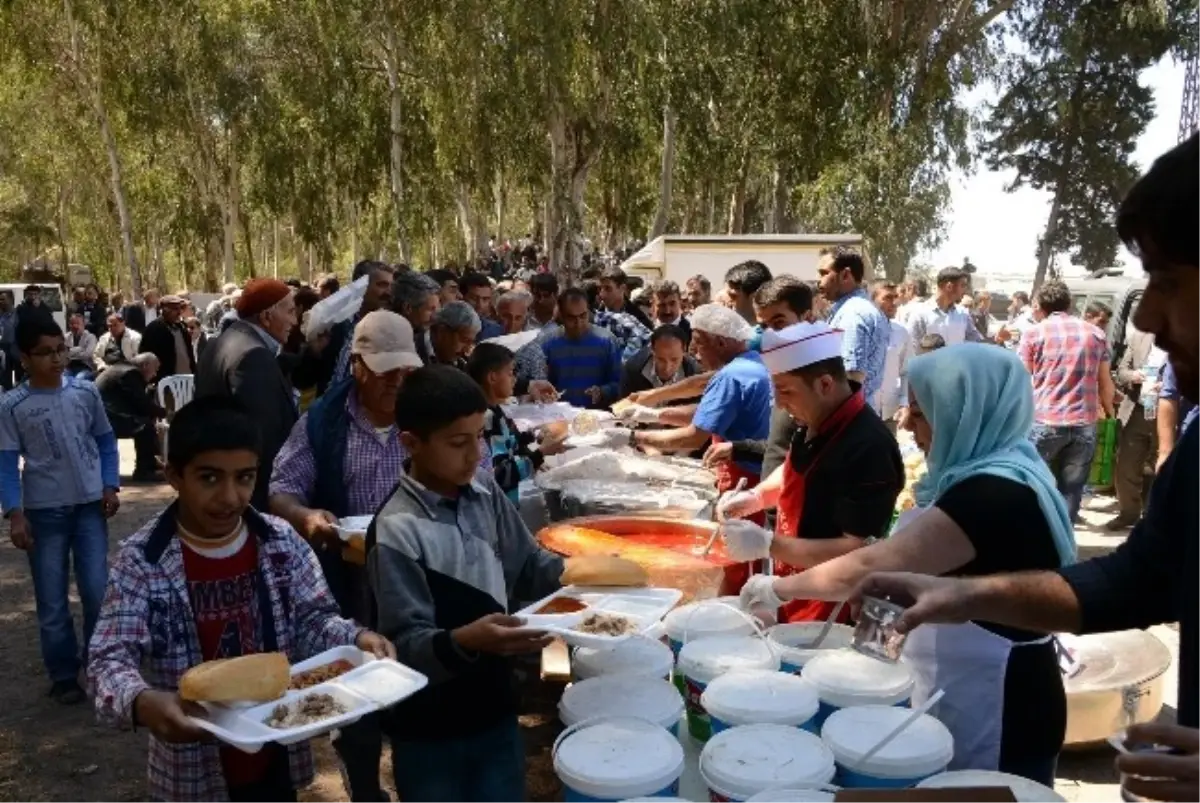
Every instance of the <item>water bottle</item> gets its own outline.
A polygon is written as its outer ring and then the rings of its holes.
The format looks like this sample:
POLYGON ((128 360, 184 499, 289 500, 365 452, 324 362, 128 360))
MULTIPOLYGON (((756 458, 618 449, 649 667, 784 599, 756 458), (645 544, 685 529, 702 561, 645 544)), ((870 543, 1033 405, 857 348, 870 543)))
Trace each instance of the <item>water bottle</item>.
POLYGON ((1148 365, 1141 369, 1143 380, 1139 398, 1140 403, 1143 409, 1143 415, 1146 420, 1155 420, 1156 418, 1160 383, 1159 379, 1160 367, 1148 365))

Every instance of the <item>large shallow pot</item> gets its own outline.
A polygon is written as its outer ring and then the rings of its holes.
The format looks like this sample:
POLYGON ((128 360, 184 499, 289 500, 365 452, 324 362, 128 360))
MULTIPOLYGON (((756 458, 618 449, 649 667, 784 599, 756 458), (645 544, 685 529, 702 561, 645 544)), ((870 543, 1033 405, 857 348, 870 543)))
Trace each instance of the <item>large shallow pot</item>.
POLYGON ((1129 631, 1083 636, 1060 636, 1061 640, 1082 669, 1064 680, 1068 706, 1067 728, 1065 742, 1068 747, 1081 747, 1100 742, 1127 726, 1153 720, 1162 708, 1164 676, 1171 664, 1170 651, 1160 640, 1144 630, 1129 631))
POLYGON ((567 557, 583 554, 619 554, 637 562, 648 571, 652 586, 676 588, 684 592, 684 601, 718 596, 724 572, 721 562, 702 559, 686 552, 674 553, 633 543, 622 543, 621 538, 632 535, 650 535, 676 539, 682 544, 703 547, 717 527, 714 523, 706 521, 682 520, 661 516, 621 515, 578 517, 547 526, 538 532, 538 539, 546 547, 567 557), (598 531, 608 536, 593 538, 579 530, 598 531))

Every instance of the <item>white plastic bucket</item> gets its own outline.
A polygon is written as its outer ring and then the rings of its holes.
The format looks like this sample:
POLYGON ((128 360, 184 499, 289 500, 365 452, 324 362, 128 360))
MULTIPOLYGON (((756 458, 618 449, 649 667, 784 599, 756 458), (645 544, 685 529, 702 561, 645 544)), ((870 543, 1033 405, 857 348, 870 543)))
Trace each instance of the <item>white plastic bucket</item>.
POLYGON ((754 636, 713 636, 690 641, 680 650, 676 673, 682 680, 687 711, 688 728, 691 736, 702 743, 711 736, 711 723, 701 699, 708 683, 729 671, 754 669, 775 670, 779 669, 779 657, 764 639, 754 636))
POLYGON ((787 726, 766 724, 735 727, 715 735, 702 750, 699 761, 699 772, 709 790, 711 801, 744 801, 769 789, 815 786, 829 783, 835 773, 834 756, 820 738, 806 731, 787 726))
POLYGON ((852 706, 873 705, 895 706, 907 704, 911 696, 914 681, 911 670, 903 663, 886 663, 848 649, 825 652, 810 659, 803 669, 802 676, 817 688, 820 700, 816 721, 819 727, 835 710, 852 706))
POLYGON ((812 685, 795 675, 777 671, 759 670, 736 670, 721 675, 709 683, 702 695, 701 702, 711 721, 711 732, 715 734, 734 726, 757 724, 776 724, 805 728, 815 732, 815 727, 809 727, 819 707, 817 691, 812 685))
POLYGON ((576 681, 595 677, 617 675, 632 675, 668 679, 674 663, 674 656, 669 648, 661 642, 641 635, 636 635, 620 642, 612 649, 577 648, 571 658, 572 673, 576 681))
POLYGON ((800 673, 810 659, 827 651, 851 647, 854 629, 846 625, 834 624, 818 649, 808 649, 802 646, 815 640, 824 626, 824 622, 797 622, 776 625, 766 630, 767 638, 778 647, 781 657, 781 668, 783 672, 800 673))
POLYGON ((568 727, 584 721, 606 717, 630 717, 644 719, 659 725, 676 734, 684 709, 684 701, 677 689, 669 682, 660 678, 625 675, 613 675, 592 678, 575 683, 564 691, 558 707, 561 721, 568 727))
POLYGON ((552 748, 554 770, 565 787, 565 800, 577 803, 614 802, 639 797, 677 797, 679 780, 684 766, 684 753, 678 739, 659 726, 642 719, 607 717, 577 723, 562 732, 552 748))
POLYGON ((739 609, 739 597, 722 597, 714 599, 702 600, 675 608, 664 617, 663 622, 672 652, 677 656, 685 643, 695 639, 722 636, 751 635, 758 631, 752 620, 739 609))
POLYGON ((755 795, 747 799, 746 803, 832 803, 838 788, 829 784, 802 788, 776 789, 770 789, 755 795))
POLYGON ((885 736, 912 714, 910 709, 884 705, 870 705, 842 709, 832 714, 822 726, 821 738, 833 753, 838 765, 838 784, 850 788, 906 788, 945 770, 954 755, 953 736, 937 718, 924 714, 906 730, 883 747, 864 764, 859 760, 885 736))
POLYGON ((946 772, 929 777, 917 784, 917 788, 1001 787, 1009 787, 1018 803, 1028 803, 1065 802, 1065 798, 1049 787, 1023 777, 1001 772, 981 770, 961 770, 946 772))

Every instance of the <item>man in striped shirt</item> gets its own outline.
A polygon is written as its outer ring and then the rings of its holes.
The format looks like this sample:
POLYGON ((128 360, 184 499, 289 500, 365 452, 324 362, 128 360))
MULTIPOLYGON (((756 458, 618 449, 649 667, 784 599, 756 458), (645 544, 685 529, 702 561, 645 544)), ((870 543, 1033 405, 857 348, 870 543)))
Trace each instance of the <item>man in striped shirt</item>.
POLYGON ((545 341, 542 348, 546 357, 547 377, 554 387, 561 391, 563 399, 578 407, 598 408, 606 406, 617 400, 622 366, 622 348, 612 336, 592 324, 586 293, 579 288, 570 288, 559 295, 558 306, 561 331, 545 341))

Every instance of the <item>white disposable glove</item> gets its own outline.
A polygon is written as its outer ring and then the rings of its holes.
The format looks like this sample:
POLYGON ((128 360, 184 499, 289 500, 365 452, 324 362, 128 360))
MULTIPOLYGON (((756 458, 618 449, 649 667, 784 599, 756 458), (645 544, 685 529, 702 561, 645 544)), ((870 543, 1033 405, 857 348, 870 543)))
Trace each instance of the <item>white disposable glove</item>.
POLYGON ((663 411, 658 408, 654 408, 643 405, 634 404, 626 408, 622 412, 622 416, 623 420, 631 420, 635 423, 659 423, 663 411))
POLYGON ((631 431, 623 427, 608 427, 600 430, 597 434, 598 447, 602 448, 615 449, 631 446, 631 431))
POLYGON ((772 532, 752 522, 738 519, 732 519, 721 524, 721 534, 727 555, 733 560, 738 562, 759 560, 769 557, 770 548, 773 538, 772 532))
POLYGON ((747 580, 740 593, 740 606, 745 610, 753 612, 757 609, 764 609, 773 613, 778 609, 783 606, 784 602, 775 591, 775 582, 777 578, 767 575, 754 575, 747 580))
POLYGON ((763 510, 765 506, 761 495, 755 490, 726 492, 719 498, 716 508, 717 519, 722 522, 728 519, 740 519, 749 517, 763 510))

